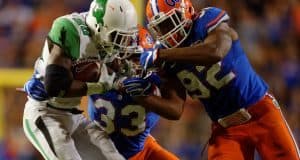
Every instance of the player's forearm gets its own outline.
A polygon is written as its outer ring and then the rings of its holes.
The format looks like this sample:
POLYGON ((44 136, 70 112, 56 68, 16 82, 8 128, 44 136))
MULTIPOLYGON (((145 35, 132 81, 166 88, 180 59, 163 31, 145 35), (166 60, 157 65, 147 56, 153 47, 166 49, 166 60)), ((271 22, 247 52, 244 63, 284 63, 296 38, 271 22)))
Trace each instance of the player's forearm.
POLYGON ((45 87, 46 91, 50 97, 79 97, 87 95, 87 91, 88 89, 86 84, 87 83, 76 80, 74 80, 71 71, 68 69, 59 65, 53 64, 51 64, 46 67, 45 83, 45 87))
POLYGON ((135 98, 135 101, 139 103, 139 104, 143 106, 147 109, 167 119, 172 120, 179 120, 183 112, 183 106, 184 102, 179 100, 174 100, 166 99, 156 96, 146 96, 144 97, 139 97, 135 98))
POLYGON ((216 63, 222 60, 223 57, 226 56, 230 49, 232 44, 232 41, 238 39, 237 35, 231 29, 225 22, 218 27, 217 27, 215 31, 209 34, 204 41, 198 44, 188 47, 168 49, 161 49, 159 50, 157 59, 160 60, 164 60, 175 61, 185 63, 193 63, 197 65, 211 65, 216 63))
POLYGON ((62 94, 57 96, 62 97, 69 98, 76 97, 80 97, 95 94, 100 94, 106 91, 107 89, 103 83, 90 83, 82 82, 77 80, 73 80, 71 84, 69 89, 65 90, 67 91, 62 90, 62 94))
POLYGON ((70 87, 63 96, 64 97, 79 97, 86 96, 87 94, 87 84, 84 82, 79 81, 77 80, 73 80, 70 86, 70 87))
POLYGON ((221 56, 217 53, 217 49, 215 45, 211 45, 203 44, 204 45, 200 45, 189 47, 180 48, 166 49, 159 49, 158 60, 174 61, 182 63, 191 63, 199 65, 209 65, 214 64, 221 60, 222 56, 221 56))

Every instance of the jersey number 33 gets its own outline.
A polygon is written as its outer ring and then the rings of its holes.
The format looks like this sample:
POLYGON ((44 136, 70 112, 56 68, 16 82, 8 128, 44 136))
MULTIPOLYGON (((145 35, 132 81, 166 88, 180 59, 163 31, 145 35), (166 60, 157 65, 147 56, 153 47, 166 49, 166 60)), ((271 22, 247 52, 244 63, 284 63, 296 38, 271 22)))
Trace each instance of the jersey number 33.
POLYGON ((145 119, 146 113, 145 108, 139 105, 127 105, 122 108, 121 107, 120 115, 116 115, 116 109, 111 102, 103 99, 97 99, 95 103, 96 108, 100 109, 102 108, 106 110, 108 114, 101 113, 100 117, 100 121, 104 122, 105 124, 104 128, 108 134, 110 134, 116 131, 115 120, 115 118, 124 116, 128 117, 129 115, 130 117, 130 129, 128 128, 119 128, 120 132, 125 135, 128 136, 134 136, 144 131, 146 126, 145 119), (134 116, 131 116, 133 113, 135 113, 134 116))

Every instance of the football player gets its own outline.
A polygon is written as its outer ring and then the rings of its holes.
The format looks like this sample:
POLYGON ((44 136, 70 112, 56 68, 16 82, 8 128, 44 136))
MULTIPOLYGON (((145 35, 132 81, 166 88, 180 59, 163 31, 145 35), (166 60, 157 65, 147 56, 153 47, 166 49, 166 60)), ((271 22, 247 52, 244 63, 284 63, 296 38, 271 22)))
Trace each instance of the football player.
MULTIPOLYGON (((149 0, 146 9, 149 30, 154 37, 161 43, 161 47, 155 47, 143 53, 140 60, 144 69, 153 67, 154 66, 163 71, 170 80, 177 79, 188 93, 192 97, 200 100, 204 105, 205 109, 212 121, 212 134, 208 146, 208 159, 212 160, 217 159, 226 159, 230 160, 241 159, 253 159, 255 148, 263 159, 270 160, 276 159, 293 160, 299 159, 299 151, 292 134, 276 100, 268 91, 268 86, 259 75, 257 75, 251 66, 242 48, 237 32, 228 25, 229 15, 223 10, 215 7, 205 8, 198 13, 194 13, 194 10, 190 0, 149 0)), ((166 99, 154 95, 139 97, 147 109, 152 109, 161 110, 161 112, 168 112, 172 106, 166 99)), ((136 78, 131 83, 129 78, 123 86, 130 86, 145 83, 142 78, 140 83, 136 78)), ((180 112, 172 114, 180 117, 180 112)))
MULTIPOLYGON (((142 96, 151 94, 159 96, 160 92, 158 88, 160 81, 159 77, 153 73, 149 73, 146 77, 144 83, 139 86, 132 86, 126 89, 129 94, 121 90, 113 89, 103 94, 90 95, 89 110, 90 119, 93 120, 107 132, 118 150, 126 159, 133 160, 178 160, 177 157, 160 146, 150 134, 151 129, 156 125, 159 119, 159 115, 152 111, 146 109, 131 97, 142 96)), ((124 51, 129 53, 127 54, 122 54, 119 59, 123 65, 127 63, 129 67, 116 67, 119 69, 129 70, 121 74, 116 74, 116 77, 138 77, 142 72, 139 63, 140 52, 138 47, 136 51, 124 51)), ((143 47, 143 49, 152 47, 153 43, 152 38, 146 29, 140 28, 138 39, 138 44, 143 47)), ((183 108, 183 103, 177 103, 177 108, 183 108)))
POLYGON ((108 74, 107 68, 104 62, 101 68, 101 75, 98 82, 94 83, 88 83, 74 80, 72 75, 71 68, 72 64, 77 60, 84 58, 99 58, 104 61, 109 61, 110 59, 105 57, 112 57, 119 49, 130 48, 131 42, 137 33, 137 15, 133 6, 129 0, 94 0, 91 4, 88 12, 80 13, 74 13, 57 18, 53 23, 52 27, 45 42, 41 56, 36 62, 35 67, 35 74, 33 78, 25 84, 25 90, 29 96, 24 110, 23 125, 26 136, 46 160, 54 160, 58 159, 62 160, 101 159, 125 159, 118 152, 112 142, 104 131, 92 123, 87 120, 79 109, 80 100, 82 96, 98 93, 103 93, 112 86, 115 74, 108 74))

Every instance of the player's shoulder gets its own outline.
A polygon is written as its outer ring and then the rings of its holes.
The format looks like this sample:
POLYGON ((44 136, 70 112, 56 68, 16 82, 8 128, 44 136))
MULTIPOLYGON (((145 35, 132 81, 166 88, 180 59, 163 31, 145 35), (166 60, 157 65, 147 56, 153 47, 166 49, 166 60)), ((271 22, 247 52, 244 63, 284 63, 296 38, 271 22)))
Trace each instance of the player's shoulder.
POLYGON ((194 21, 193 33, 194 31, 195 33, 195 35, 199 36, 200 41, 201 40, 204 40, 208 33, 209 33, 214 30, 217 26, 223 22, 227 22, 230 18, 226 11, 219 8, 213 7, 203 8, 200 12, 198 12, 193 21, 194 21))
POLYGON ((224 12, 224 10, 220 8, 214 7, 207 7, 202 9, 201 8, 200 13, 207 14, 218 14, 222 12, 224 12))
POLYGON ((89 37, 90 33, 88 27, 85 23, 84 19, 85 13, 73 13, 66 15, 62 16, 55 19, 48 35, 48 39, 53 43, 59 46, 65 50, 67 55, 71 57, 72 59, 76 59, 79 57, 80 51, 80 47, 81 39, 84 37, 89 37))
POLYGON ((206 7, 208 8, 204 8, 198 12, 197 16, 198 15, 197 17, 196 15, 196 18, 204 20, 210 20, 215 18, 218 17, 228 16, 226 11, 220 8, 214 7, 206 7))
POLYGON ((205 8, 200 11, 196 19, 195 20, 196 22, 201 24, 202 26, 206 26, 205 27, 208 31, 209 32, 213 29, 219 24, 222 22, 228 21, 230 18, 226 11, 219 8, 213 7, 207 7, 209 8, 205 8))
MULTIPOLYGON (((68 32, 70 34, 74 34, 78 36, 80 36, 80 34, 86 34, 83 32, 89 32, 89 30, 83 30, 82 28, 86 27, 87 29, 87 26, 84 19, 84 13, 73 13, 71 14, 66 15, 56 18, 54 21, 52 25, 51 31, 55 31, 58 29, 64 28, 64 30, 68 32)), ((86 33, 87 35, 89 34, 87 33, 86 33)))

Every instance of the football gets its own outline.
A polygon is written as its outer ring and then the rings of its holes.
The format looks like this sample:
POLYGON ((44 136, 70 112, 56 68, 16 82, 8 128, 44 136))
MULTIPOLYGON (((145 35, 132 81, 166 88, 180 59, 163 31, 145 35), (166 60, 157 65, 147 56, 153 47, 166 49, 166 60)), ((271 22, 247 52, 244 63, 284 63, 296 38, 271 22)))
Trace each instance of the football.
POLYGON ((101 63, 99 60, 95 59, 82 59, 78 60, 72 64, 72 71, 73 77, 75 80, 79 80, 85 82, 97 82, 99 78, 100 75, 101 63))

